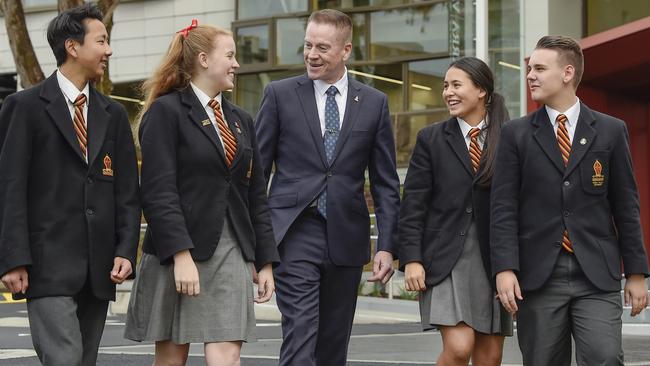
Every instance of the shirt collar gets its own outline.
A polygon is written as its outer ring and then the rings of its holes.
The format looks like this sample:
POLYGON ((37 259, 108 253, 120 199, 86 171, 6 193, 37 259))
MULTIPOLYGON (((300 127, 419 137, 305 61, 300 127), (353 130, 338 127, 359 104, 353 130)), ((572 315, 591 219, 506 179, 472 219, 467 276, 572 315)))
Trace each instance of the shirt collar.
POLYGON ((323 97, 330 86, 335 86, 338 90, 341 95, 345 89, 347 91, 348 83, 348 77, 347 68, 345 68, 345 71, 341 79, 333 84, 329 84, 321 79, 314 80, 314 87, 317 93, 323 97))
MULTIPOLYGON (((469 124, 461 118, 457 116, 457 120, 463 137, 467 137, 470 131, 474 127, 469 124)), ((483 120, 475 127, 483 130, 485 127, 485 120, 483 120)))
POLYGON ((70 103, 74 103, 78 96, 82 93, 86 96, 86 105, 89 106, 89 83, 87 83, 81 91, 77 89, 77 87, 57 68, 56 76, 59 87, 64 95, 70 102, 70 103))
POLYGON ((194 84, 195 83, 190 82, 190 84, 195 94, 204 108, 208 108, 211 109, 208 104, 209 103, 211 99, 215 99, 219 104, 221 107, 222 101, 222 94, 218 93, 216 97, 214 98, 209 97, 209 96, 194 84))
POLYGON ((558 115, 563 114, 567 117, 567 121, 568 127, 573 127, 577 122, 579 117, 580 111, 580 100, 576 97, 576 103, 569 108, 563 113, 559 111, 555 110, 547 105, 545 107, 547 113, 550 121, 553 126, 555 126, 558 115))

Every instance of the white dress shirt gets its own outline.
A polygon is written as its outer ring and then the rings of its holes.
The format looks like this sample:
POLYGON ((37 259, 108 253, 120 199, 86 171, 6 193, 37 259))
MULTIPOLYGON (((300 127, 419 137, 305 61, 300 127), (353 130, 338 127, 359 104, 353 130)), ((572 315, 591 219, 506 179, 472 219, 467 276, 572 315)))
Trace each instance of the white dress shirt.
POLYGON ((339 131, 341 128, 347 103, 348 83, 348 78, 347 69, 346 67, 343 77, 334 84, 329 84, 321 80, 314 80, 314 89, 322 136, 325 132, 325 106, 327 98, 326 91, 333 85, 338 89, 338 93, 335 96, 335 100, 337 104, 339 112, 339 131))
POLYGON ((214 98, 209 97, 208 95, 191 82, 190 83, 194 93, 197 97, 204 108, 213 126, 216 131, 220 141, 225 152, 225 147, 221 135, 220 131, 217 125, 216 118, 213 108, 208 105, 211 99, 215 99, 219 103, 219 107, 221 110, 221 114, 227 125, 227 121, 223 112, 222 103, 222 93, 220 93, 214 98))
POLYGON ((547 106, 545 106, 550 121, 553 127, 555 133, 557 136, 557 132, 558 124, 556 119, 559 114, 563 114, 569 119, 565 123, 568 133, 570 141, 573 142, 576 127, 580 112, 580 102, 578 98, 576 98, 576 103, 573 105, 563 113, 555 110, 547 106))
POLYGON ((87 118, 89 102, 89 84, 87 83, 81 91, 68 79, 57 68, 56 76, 59 87, 63 94, 67 102, 68 107, 71 118, 71 122, 74 118, 75 112, 75 108, 74 103, 78 96, 82 93, 86 96, 86 102, 83 108, 84 123, 85 123, 87 127, 87 118))
MULTIPOLYGON (((467 149, 469 150, 471 139, 469 135, 470 130, 474 127, 470 125, 460 117, 457 117, 457 119, 460 129, 465 141, 467 149)), ((477 139, 480 148, 482 149, 484 145, 485 139, 485 120, 483 120, 475 127, 481 129, 481 131, 477 139)))

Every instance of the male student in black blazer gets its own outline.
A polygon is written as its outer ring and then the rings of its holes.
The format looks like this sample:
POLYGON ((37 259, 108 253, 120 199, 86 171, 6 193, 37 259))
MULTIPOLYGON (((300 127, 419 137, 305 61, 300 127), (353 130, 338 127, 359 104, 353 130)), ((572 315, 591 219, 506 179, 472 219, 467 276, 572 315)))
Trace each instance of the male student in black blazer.
POLYGON ((98 93, 89 81, 102 76, 111 50, 100 10, 94 5, 86 5, 60 13, 49 25, 47 36, 57 60, 58 70, 42 83, 8 97, 0 110, 0 272, 4 285, 18 298, 26 297, 33 344, 41 362, 47 365, 94 365, 106 317, 108 301, 115 299, 115 283, 121 283, 132 273, 138 241, 140 215, 136 158, 130 126, 124 108, 98 93))
POLYGON ((583 68, 583 54, 576 41, 563 36, 547 36, 540 39, 529 60, 527 78, 533 100, 545 105, 532 114, 509 123, 503 127, 492 188, 491 229, 491 248, 492 270, 496 277, 498 295, 509 312, 517 312, 519 342, 525 365, 571 365, 571 335, 576 343, 576 359, 579 365, 622 365, 621 324, 622 307, 620 295, 621 258, 626 275, 625 302, 632 305, 631 315, 635 317, 647 304, 647 284, 648 268, 640 224, 639 201, 628 143, 628 134, 623 121, 590 109, 575 96, 583 68))

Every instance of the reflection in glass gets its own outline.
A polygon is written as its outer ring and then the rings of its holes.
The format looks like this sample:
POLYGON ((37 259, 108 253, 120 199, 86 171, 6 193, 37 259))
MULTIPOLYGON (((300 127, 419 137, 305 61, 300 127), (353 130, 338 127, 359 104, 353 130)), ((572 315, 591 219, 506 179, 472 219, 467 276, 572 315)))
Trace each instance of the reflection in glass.
POLYGON ((318 9, 333 8, 349 8, 365 6, 392 6, 412 3, 416 3, 421 2, 427 0, 318 0, 318 9))
POLYGON ((276 25, 276 36, 277 40, 276 49, 276 62, 278 65, 283 64, 303 64, 303 48, 305 31, 307 20, 307 18, 296 18, 294 19, 278 19, 276 25))
POLYGON ((240 0, 237 2, 238 6, 238 20, 257 18, 268 17, 290 13, 300 12, 304 12, 308 11, 308 1, 302 0, 240 0))
POLYGON ((587 28, 587 36, 613 28, 645 17, 650 16, 650 1, 645 0, 641 1, 637 0, 586 0, 587 28))
POLYGON ((255 117, 258 111, 263 94, 264 88, 272 81, 299 75, 304 73, 303 69, 294 71, 266 72, 251 74, 237 74, 235 94, 235 103, 251 114, 251 116, 255 117))
POLYGON ((264 24, 247 27, 240 27, 236 29, 237 45, 237 57, 240 63, 245 64, 265 63, 269 61, 268 51, 269 53, 269 43, 268 26, 264 24))
POLYGON ((351 16, 353 25, 353 29, 352 50, 349 61, 361 61, 366 59, 366 52, 367 48, 366 39, 365 14, 355 14, 351 16))
POLYGON ((519 13, 519 0, 490 0, 489 5, 489 19, 488 23, 489 41, 489 65, 495 77, 495 91, 503 95, 510 115, 513 119, 522 114, 520 108, 520 91, 522 80, 520 73, 522 62, 520 58, 519 13))
POLYGON ((439 59, 415 62, 408 63, 409 75, 409 86, 408 90, 409 96, 409 110, 417 110, 441 108, 445 108, 445 104, 442 97, 443 83, 445 75, 451 60, 447 58, 439 59))
POLYGON ((403 94, 403 87, 402 66, 399 62, 395 64, 381 65, 373 65, 353 67, 349 67, 348 70, 352 77, 367 85, 384 92, 388 97, 389 111, 393 113, 403 110, 402 106, 403 94))
POLYGON ((447 53, 449 49, 448 32, 448 15, 447 6, 444 2, 430 5, 379 11, 371 13, 370 38, 371 59, 375 60, 396 57, 433 55, 437 53, 447 53))
POLYGON ((449 118, 447 108, 431 111, 425 114, 409 115, 398 115, 395 128, 396 140, 396 155, 398 168, 406 168, 410 160, 416 141, 418 132, 423 128, 432 124, 440 122, 449 118))

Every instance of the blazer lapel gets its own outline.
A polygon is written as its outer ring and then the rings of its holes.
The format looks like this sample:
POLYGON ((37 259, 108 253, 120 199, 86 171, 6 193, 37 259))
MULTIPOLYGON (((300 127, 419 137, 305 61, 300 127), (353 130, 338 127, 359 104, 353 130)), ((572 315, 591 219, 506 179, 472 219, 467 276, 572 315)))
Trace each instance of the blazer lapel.
POLYGON ((46 109, 52 120, 70 146, 81 160, 85 163, 85 159, 75 133, 69 107, 65 97, 59 87, 56 77, 56 71, 46 80, 39 96, 49 102, 46 109))
POLYGON ((304 75, 298 82, 298 87, 296 88, 296 92, 300 101, 303 112, 305 116, 305 119, 311 132, 311 134, 324 166, 328 167, 320 124, 314 92, 313 82, 304 75))
POLYGON ((198 98, 194 94, 189 86, 185 90, 181 91, 181 100, 184 105, 189 108, 188 115, 189 119, 199 128, 215 147, 224 165, 226 164, 225 155, 221 142, 213 124, 208 117, 204 107, 200 105, 198 98))
POLYGON ((565 169, 564 165, 558 144, 557 138, 544 107, 543 107, 538 110, 533 118, 532 123, 536 128, 534 134, 534 138, 551 161, 561 174, 564 174, 565 169))
POLYGON ((592 126, 595 120, 593 113, 585 105, 581 103, 580 108, 581 111, 577 123, 573 139, 567 168, 565 170, 564 176, 567 177, 579 164, 584 157, 589 148, 596 137, 596 131, 592 126))
POLYGON ((104 142, 110 119, 110 115, 106 110, 108 104, 104 99, 99 97, 98 93, 92 85, 89 88, 88 117, 86 123, 87 123, 88 139, 88 162, 89 166, 92 166, 100 151, 104 142))
POLYGON ((357 81, 351 78, 348 78, 348 88, 347 99, 344 117, 332 160, 331 165, 333 165, 345 143, 353 127, 357 120, 357 115, 360 109, 361 103, 360 103, 363 99, 362 90, 357 81))
POLYGON ((455 117, 445 121, 445 125, 444 129, 446 134, 446 140, 465 169, 470 176, 474 177, 474 173, 470 163, 470 158, 468 149, 457 121, 455 117))
POLYGON ((242 143, 242 137, 243 131, 241 128, 241 119, 230 103, 222 95, 222 110, 227 123, 232 133, 235 138, 237 145, 236 152, 232 163, 231 168, 235 166, 242 154, 241 153, 243 148, 242 143))

